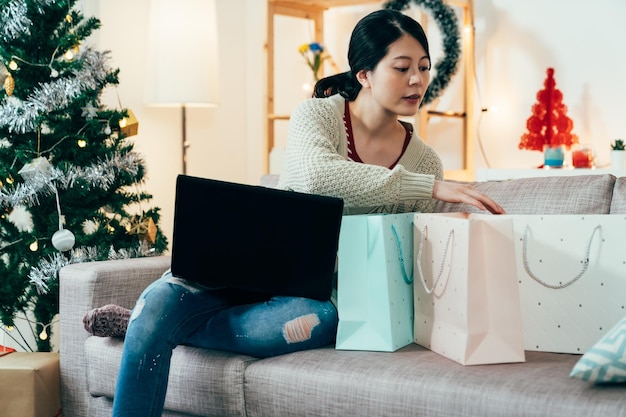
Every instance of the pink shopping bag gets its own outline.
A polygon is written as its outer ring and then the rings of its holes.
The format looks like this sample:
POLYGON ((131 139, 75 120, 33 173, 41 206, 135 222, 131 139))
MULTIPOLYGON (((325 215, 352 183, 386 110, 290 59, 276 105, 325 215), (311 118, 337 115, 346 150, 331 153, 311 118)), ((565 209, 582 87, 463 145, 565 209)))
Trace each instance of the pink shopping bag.
POLYGON ((414 287, 414 328, 415 342, 463 365, 524 362, 525 358, 520 301, 518 284, 512 219, 508 216, 459 213, 425 214, 419 213, 414 216, 414 258, 416 275, 414 287))

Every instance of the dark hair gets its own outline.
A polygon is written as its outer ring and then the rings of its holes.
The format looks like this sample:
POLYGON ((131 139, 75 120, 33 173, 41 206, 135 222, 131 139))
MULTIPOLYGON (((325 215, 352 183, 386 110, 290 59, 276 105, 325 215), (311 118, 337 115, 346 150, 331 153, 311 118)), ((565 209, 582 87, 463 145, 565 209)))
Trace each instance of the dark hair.
POLYGON ((388 47, 406 33, 417 40, 422 45, 428 56, 430 56, 427 38, 421 25, 412 18, 397 10, 383 9, 371 13, 360 20, 355 27, 350 38, 348 53, 348 62, 350 71, 323 78, 316 83, 314 90, 314 97, 326 97, 338 93, 348 100, 352 101, 356 98, 362 86, 355 77, 360 70, 372 71, 388 52, 388 47))

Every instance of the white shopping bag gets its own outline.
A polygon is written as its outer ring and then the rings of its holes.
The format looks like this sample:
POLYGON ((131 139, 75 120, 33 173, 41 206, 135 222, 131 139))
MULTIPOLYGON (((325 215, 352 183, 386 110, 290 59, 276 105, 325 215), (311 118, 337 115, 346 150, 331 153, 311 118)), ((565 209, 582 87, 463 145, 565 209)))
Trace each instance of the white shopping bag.
POLYGON ((626 215, 513 215, 516 244, 516 250, 526 350, 583 354, 589 349, 625 315, 626 297, 626 215))
POLYGON ((414 326, 415 342, 463 365, 525 362, 519 292, 517 281, 512 219, 508 216, 459 213, 423 214, 415 214, 414 223, 415 249, 415 311, 414 326))
POLYGON ((337 296, 339 320, 336 342, 336 348, 346 350, 394 351, 413 342, 413 213, 408 214, 396 214, 352 215, 343 217, 340 233, 338 257, 338 281, 337 296))

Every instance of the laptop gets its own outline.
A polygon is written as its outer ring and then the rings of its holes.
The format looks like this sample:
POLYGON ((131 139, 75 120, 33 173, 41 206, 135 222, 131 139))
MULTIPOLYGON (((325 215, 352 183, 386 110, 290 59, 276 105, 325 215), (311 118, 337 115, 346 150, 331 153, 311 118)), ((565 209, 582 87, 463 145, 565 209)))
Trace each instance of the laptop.
POLYGON ((270 295, 303 297, 327 301, 331 296, 343 208, 343 199, 309 194, 183 175, 177 176, 173 234, 171 271, 174 276, 212 288, 238 289, 270 295))

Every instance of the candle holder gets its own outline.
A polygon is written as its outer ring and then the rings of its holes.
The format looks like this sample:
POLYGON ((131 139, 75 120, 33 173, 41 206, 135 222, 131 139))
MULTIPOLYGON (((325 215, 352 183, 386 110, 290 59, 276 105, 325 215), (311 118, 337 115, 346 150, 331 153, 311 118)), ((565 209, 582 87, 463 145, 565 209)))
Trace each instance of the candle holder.
POLYGON ((594 152, 592 146, 587 144, 579 144, 574 147, 572 151, 572 166, 575 168, 585 168, 589 169, 594 168, 594 159, 595 161, 594 152))
POLYGON ((564 147, 561 145, 554 146, 548 145, 544 145, 543 149, 544 153, 544 168, 548 169, 555 168, 562 168, 564 160, 564 147))

